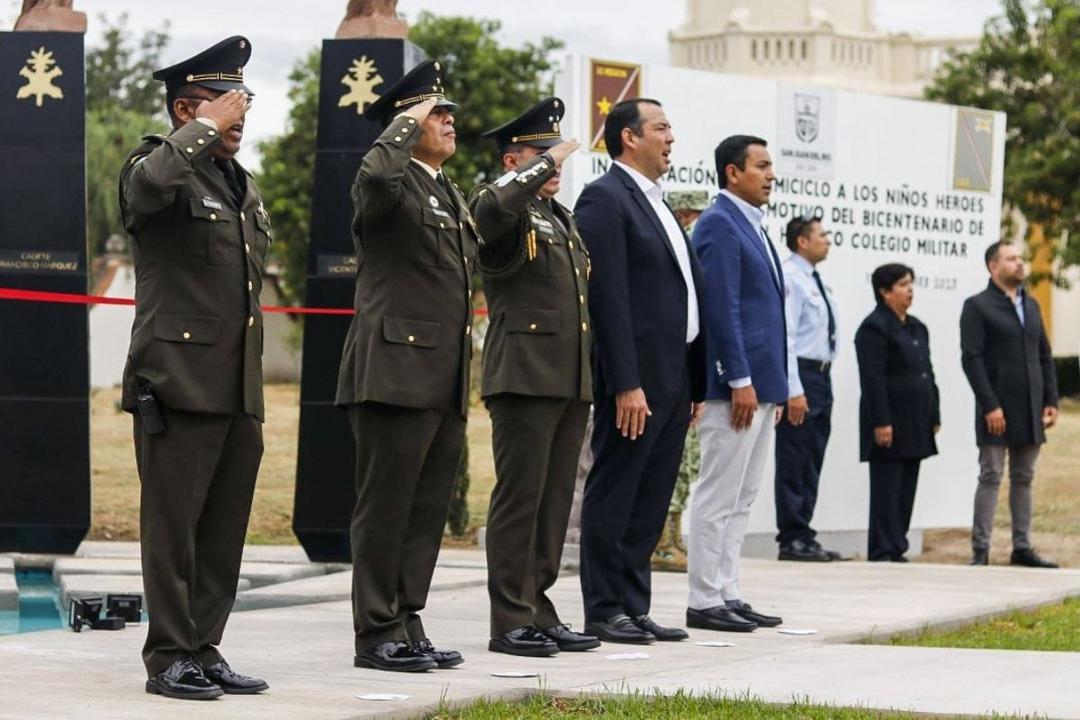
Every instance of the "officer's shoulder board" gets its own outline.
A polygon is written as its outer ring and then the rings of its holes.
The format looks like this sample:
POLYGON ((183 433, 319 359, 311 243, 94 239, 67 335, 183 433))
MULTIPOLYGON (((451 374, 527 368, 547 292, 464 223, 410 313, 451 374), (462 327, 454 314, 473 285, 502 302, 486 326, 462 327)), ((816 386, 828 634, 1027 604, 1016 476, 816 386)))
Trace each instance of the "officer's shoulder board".
POLYGON ((140 161, 145 159, 148 155, 165 142, 166 136, 157 134, 150 134, 142 137, 142 144, 130 153, 125 163, 123 170, 124 172, 137 165, 140 161))

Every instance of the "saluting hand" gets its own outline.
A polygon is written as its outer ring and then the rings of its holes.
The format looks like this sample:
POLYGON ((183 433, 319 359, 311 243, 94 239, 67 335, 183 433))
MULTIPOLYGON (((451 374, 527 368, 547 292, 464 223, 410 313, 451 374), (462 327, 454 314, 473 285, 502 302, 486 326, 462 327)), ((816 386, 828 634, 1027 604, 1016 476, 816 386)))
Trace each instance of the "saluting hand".
POLYGON ((412 106, 401 114, 412 118, 419 123, 423 123, 427 118, 438 102, 438 98, 430 98, 420 103, 412 106))
POLYGON ((547 150, 547 152, 554 161, 557 167, 561 167, 566 158, 574 152, 578 150, 581 146, 577 139, 572 139, 563 142, 547 150))
POLYGON ((195 112, 195 118, 206 118, 216 122, 219 132, 223 132, 237 124, 243 119, 251 104, 251 98, 246 92, 237 90, 229 90, 216 98, 200 103, 195 112))

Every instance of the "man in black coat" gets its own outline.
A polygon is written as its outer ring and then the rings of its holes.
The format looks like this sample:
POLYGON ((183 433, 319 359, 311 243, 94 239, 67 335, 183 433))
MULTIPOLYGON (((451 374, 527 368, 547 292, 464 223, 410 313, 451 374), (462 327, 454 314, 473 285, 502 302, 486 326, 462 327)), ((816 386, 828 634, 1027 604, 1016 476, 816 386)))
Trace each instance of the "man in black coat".
POLYGON ((984 258, 992 279, 986 290, 965 300, 960 322, 963 367, 976 398, 976 429, 980 468, 979 481, 975 496, 972 537, 973 565, 988 565, 990 541, 997 498, 1007 449, 1010 468, 1010 504, 1013 548, 1010 564, 1054 569, 1057 565, 1040 557, 1030 543, 1034 467, 1041 446, 1046 440, 1045 429, 1056 424, 1058 398, 1055 370, 1038 303, 1023 290, 1025 267, 1017 247, 1000 241, 988 247, 984 258))
POLYGON ((605 144, 614 161, 609 172, 586 187, 575 206, 578 226, 593 260, 588 300, 595 333, 593 467, 586 482, 581 521, 581 577, 587 632, 609 642, 650 643, 656 640, 680 640, 688 637, 682 629, 662 627, 648 617, 651 597, 650 560, 662 530, 673 491, 694 402, 703 401, 705 386, 703 327, 700 317, 702 278, 697 259, 671 209, 665 204, 658 180, 668 171, 670 148, 675 139, 659 102, 632 98, 613 107, 605 122, 605 144))

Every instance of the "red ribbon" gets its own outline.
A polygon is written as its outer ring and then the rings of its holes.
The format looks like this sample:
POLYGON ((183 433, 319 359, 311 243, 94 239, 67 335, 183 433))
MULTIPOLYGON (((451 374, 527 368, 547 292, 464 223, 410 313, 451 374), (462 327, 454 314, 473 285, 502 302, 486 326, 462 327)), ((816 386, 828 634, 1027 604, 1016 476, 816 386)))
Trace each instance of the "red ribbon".
MULTIPOLYGON (((77 294, 0 288, 0 300, 7 300, 54 303, 88 305, 92 306, 97 304, 108 305, 131 306, 135 305, 134 299, 77 294)), ((262 311, 266 313, 276 313, 306 315, 354 315, 353 308, 319 308, 284 306, 263 306, 262 311)), ((474 315, 487 315, 487 309, 476 309, 474 315)))

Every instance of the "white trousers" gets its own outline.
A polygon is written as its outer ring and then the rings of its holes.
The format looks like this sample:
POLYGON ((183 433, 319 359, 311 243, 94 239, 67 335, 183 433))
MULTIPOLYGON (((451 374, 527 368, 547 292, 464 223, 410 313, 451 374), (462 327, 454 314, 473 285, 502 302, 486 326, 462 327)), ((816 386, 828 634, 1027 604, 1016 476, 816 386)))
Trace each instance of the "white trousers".
POLYGON ((689 607, 701 610, 721 605, 729 600, 743 600, 739 583, 739 560, 752 504, 756 498, 774 452, 775 438, 775 404, 761 404, 755 414, 750 427, 737 432, 731 425, 731 403, 726 401, 707 401, 699 427, 701 459, 699 479, 691 498, 688 558, 689 607))

